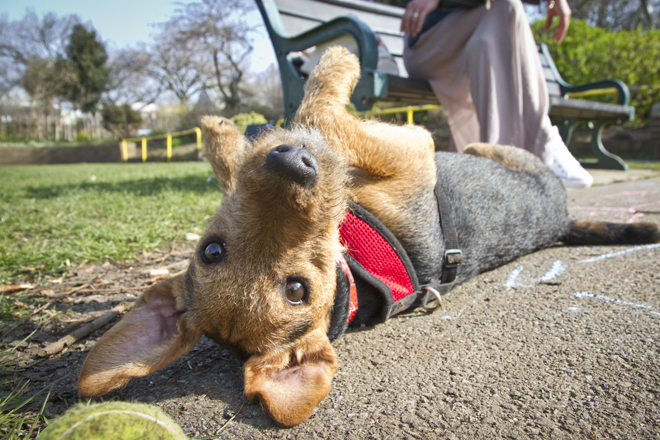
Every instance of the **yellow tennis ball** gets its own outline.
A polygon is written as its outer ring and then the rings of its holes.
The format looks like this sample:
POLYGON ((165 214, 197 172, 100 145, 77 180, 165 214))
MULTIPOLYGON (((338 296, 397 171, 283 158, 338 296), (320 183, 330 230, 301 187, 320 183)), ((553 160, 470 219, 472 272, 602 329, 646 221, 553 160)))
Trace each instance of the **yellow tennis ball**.
POLYGON ((189 440, 177 423, 157 406, 140 403, 121 402, 117 401, 97 404, 87 404, 81 403, 71 408, 62 416, 50 423, 44 431, 39 435, 38 440, 112 440, 116 439, 127 440, 139 439, 150 440, 189 440))

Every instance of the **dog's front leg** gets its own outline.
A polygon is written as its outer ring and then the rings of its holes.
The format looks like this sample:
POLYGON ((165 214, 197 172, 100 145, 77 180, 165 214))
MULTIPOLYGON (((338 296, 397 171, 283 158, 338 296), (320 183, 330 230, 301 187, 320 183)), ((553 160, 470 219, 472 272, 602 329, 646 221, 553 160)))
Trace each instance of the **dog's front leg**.
POLYGON ((338 46, 328 49, 310 76, 305 86, 305 96, 295 118, 295 122, 317 128, 342 156, 346 157, 352 165, 376 179, 389 178, 400 180, 435 181, 434 146, 430 133, 421 127, 407 126, 399 126, 371 121, 358 120, 346 110, 351 95, 360 75, 359 59, 342 47, 338 46))
POLYGON ((421 127, 399 126, 373 121, 358 120, 345 109, 359 77, 360 69, 358 59, 341 47, 334 47, 327 50, 312 73, 305 87, 305 96, 295 119, 296 123, 317 128, 341 156, 346 157, 353 168, 352 179, 354 189, 352 199, 369 210, 395 234, 404 234, 416 213, 407 208, 412 200, 422 203, 434 203, 431 197, 437 179, 434 158, 434 145, 430 133, 421 127))

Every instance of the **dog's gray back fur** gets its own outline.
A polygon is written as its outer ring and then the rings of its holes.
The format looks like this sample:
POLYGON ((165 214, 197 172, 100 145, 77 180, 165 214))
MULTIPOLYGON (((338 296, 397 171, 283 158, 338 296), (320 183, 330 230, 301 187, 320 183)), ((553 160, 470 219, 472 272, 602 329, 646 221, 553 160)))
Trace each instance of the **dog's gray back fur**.
MULTIPOLYGON (((463 154, 439 152, 435 156, 437 171, 437 189, 446 195, 463 256, 463 262, 458 271, 457 282, 461 283, 482 272, 498 267, 526 254, 551 246, 567 233, 570 223, 566 206, 566 192, 560 180, 539 160, 528 155, 532 161, 528 166, 530 173, 523 173, 509 169, 491 160, 463 154)), ((444 242, 439 224, 435 198, 432 194, 422 196, 406 208, 417 217, 409 233, 399 238, 409 255, 422 284, 440 275, 444 248, 444 242)))

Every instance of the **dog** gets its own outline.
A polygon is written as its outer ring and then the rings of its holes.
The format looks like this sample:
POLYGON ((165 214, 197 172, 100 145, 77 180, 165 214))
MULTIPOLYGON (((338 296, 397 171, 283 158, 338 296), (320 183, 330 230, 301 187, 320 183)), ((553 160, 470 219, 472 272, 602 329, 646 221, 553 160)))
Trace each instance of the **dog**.
POLYGON ((244 380, 246 397, 257 402, 282 426, 293 426, 305 420, 328 393, 339 363, 331 342, 352 326, 375 325, 398 313, 420 305, 431 308, 432 300, 456 285, 526 254, 557 244, 618 244, 659 242, 660 231, 652 224, 625 225, 572 221, 567 214, 565 189, 559 179, 537 158, 518 148, 484 144, 471 145, 465 154, 435 152, 431 136, 422 128, 358 120, 345 110, 360 73, 358 59, 340 47, 328 49, 306 83, 305 96, 291 128, 272 130, 249 142, 227 118, 205 117, 203 121, 206 152, 224 195, 221 206, 211 218, 186 273, 147 289, 130 312, 95 343, 80 372, 79 389, 84 396, 98 396, 124 386, 131 378, 144 376, 163 368, 193 348, 203 334, 245 355, 244 380), (369 248, 374 242, 383 247, 374 252, 369 248))

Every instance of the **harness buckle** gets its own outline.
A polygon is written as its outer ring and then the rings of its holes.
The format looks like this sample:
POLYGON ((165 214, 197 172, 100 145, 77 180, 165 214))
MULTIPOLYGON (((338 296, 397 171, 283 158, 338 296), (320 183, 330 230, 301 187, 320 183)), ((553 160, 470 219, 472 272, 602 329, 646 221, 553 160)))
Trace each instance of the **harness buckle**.
POLYGON ((443 269, 454 269, 458 267, 462 262, 462 251, 459 249, 447 249, 444 254, 444 262, 443 269))
POLYGON ((424 286, 423 289, 427 291, 422 300, 421 306, 428 312, 433 312, 437 310, 441 307, 441 294, 437 290, 432 287, 428 286, 424 286), (428 304, 434 301, 437 301, 437 305, 434 307, 430 307, 428 304), (428 294, 432 294, 432 296, 428 294))

